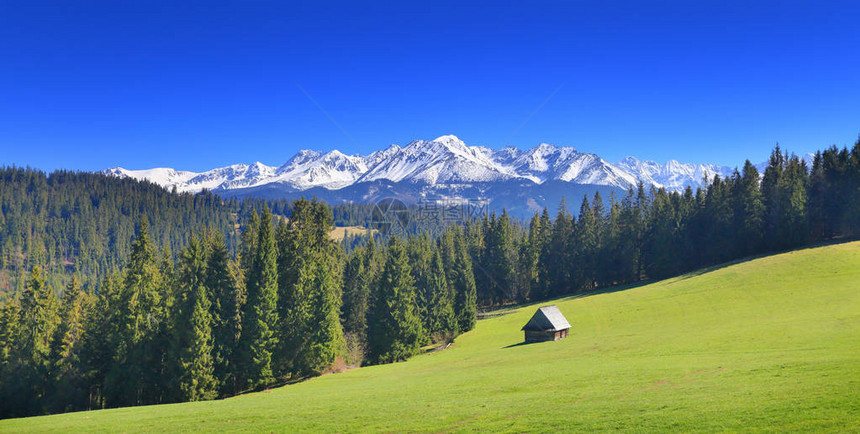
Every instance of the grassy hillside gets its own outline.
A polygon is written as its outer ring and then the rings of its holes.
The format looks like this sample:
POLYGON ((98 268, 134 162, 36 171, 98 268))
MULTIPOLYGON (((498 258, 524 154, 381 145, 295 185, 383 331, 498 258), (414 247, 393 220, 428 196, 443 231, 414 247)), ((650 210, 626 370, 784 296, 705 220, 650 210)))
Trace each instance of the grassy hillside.
POLYGON ((480 321, 474 331, 460 337, 450 349, 420 356, 405 363, 359 369, 273 390, 220 401, 88 412, 0 422, 0 431, 43 430, 265 430, 486 430, 537 431, 611 429, 638 430, 860 430, 860 241, 781 254, 625 290, 556 301, 573 325, 571 336, 563 341, 523 345, 520 328, 534 311, 534 306, 519 308, 506 315, 480 321))

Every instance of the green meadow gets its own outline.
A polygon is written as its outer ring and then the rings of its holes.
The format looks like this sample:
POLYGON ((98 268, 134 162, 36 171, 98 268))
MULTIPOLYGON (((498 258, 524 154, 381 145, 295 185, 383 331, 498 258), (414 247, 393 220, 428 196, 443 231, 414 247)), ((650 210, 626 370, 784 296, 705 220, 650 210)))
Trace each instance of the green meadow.
POLYGON ((416 431, 483 430, 503 431, 616 430, 643 431, 860 431, 860 241, 795 251, 727 265, 659 282, 499 311, 502 315, 479 321, 476 329, 462 336, 447 350, 426 353, 403 363, 356 369, 258 393, 216 401, 94 411, 24 419, 0 421, 0 431, 185 431, 189 430, 314 431, 416 431), (572 323, 571 336, 561 341, 524 345, 520 328, 539 305, 556 304, 572 323))

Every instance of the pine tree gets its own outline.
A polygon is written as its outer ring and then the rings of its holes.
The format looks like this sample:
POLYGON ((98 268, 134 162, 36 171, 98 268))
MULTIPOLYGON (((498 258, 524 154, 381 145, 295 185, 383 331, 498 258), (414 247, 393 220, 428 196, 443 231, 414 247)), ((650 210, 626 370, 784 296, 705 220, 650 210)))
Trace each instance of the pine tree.
POLYGON ((847 208, 846 215, 846 232, 852 235, 856 235, 860 234, 860 136, 856 142, 850 153, 849 160, 848 178, 847 181, 846 191, 848 191, 848 198, 845 203, 847 208))
POLYGON ((113 366, 118 361, 116 356, 118 337, 120 329, 120 307, 121 287, 116 276, 108 276, 102 283, 94 301, 88 305, 87 313, 84 318, 82 335, 80 339, 81 355, 81 369, 89 386, 88 394, 89 398, 85 404, 87 408, 103 408, 107 405, 106 396, 107 377, 113 366))
POLYGON ((27 407, 28 403, 21 399, 23 390, 25 385, 16 376, 20 374, 17 349, 21 331, 19 304, 13 299, 7 299, 0 310, 0 378, 4 379, 0 383, 0 419, 28 414, 27 407))
POLYGON ((369 236, 367 244, 353 251, 345 267, 344 276, 343 311, 342 319, 345 331, 362 336, 362 341, 366 335, 366 319, 371 288, 375 275, 377 258, 374 238, 369 236))
POLYGON ((761 188, 765 212, 763 226, 764 237, 767 243, 767 247, 771 249, 776 249, 781 248, 780 243, 781 231, 780 231, 783 201, 781 200, 780 185, 780 180, 785 169, 786 157, 782 154, 778 143, 770 156, 768 165, 764 172, 761 183, 761 188))
POLYGON ((251 210, 241 234, 241 248, 239 256, 241 267, 247 275, 253 266, 257 244, 259 236, 260 222, 260 218, 256 210, 251 210))
POLYGON ((520 290, 517 297, 517 301, 522 302, 527 301, 538 284, 538 267, 541 248, 542 234, 541 219, 536 212, 530 221, 528 235, 521 240, 519 249, 518 260, 518 267, 516 276, 520 290))
POLYGON ((664 278, 672 275, 678 268, 676 261, 677 237, 677 228, 676 213, 670 196, 663 187, 654 192, 649 215, 651 220, 648 226, 642 251, 642 255, 645 274, 650 278, 664 278))
MULTIPOLYGON (((341 276, 336 257, 330 254, 324 254, 314 262, 314 280, 309 295, 309 315, 310 321, 309 334, 304 351, 300 352, 296 366, 299 375, 316 375, 320 374, 334 363, 337 356, 343 353, 345 343, 339 316, 341 305, 341 276)), ((334 248, 333 242, 330 248, 334 248)))
POLYGON ((9 378, 13 384, 12 389, 18 405, 17 415, 44 411, 50 383, 50 364, 51 346, 54 334, 59 322, 58 304, 53 292, 46 282, 47 275, 41 267, 33 266, 20 298, 20 333, 16 339, 17 349, 15 349, 18 366, 9 378))
POLYGON ((253 263, 249 272, 247 286, 247 299, 244 309, 244 319, 240 343, 243 361, 242 370, 244 383, 249 389, 269 385, 274 381, 272 366, 272 355, 278 341, 273 329, 278 324, 277 299, 278 278, 277 269, 277 252, 274 238, 271 212, 265 207, 260 223, 253 263))
POLYGON ((463 333, 472 330, 476 324, 477 306, 477 293, 471 257, 468 252, 467 241, 464 234, 459 227, 454 227, 454 267, 449 273, 449 285, 453 288, 454 302, 454 310, 457 321, 459 332, 463 333))
POLYGON ((739 180, 734 190, 735 235, 737 246, 736 251, 739 256, 746 256, 760 251, 762 247, 762 232, 765 209, 759 184, 759 172, 750 161, 746 160, 739 180))
POLYGON ((595 219, 595 215, 588 201, 587 197, 584 197, 579 212, 579 217, 575 226, 574 239, 574 245, 573 261, 576 267, 575 270, 574 287, 578 290, 585 290, 592 289, 595 281, 595 264, 594 260, 597 253, 597 225, 595 219))
POLYGON ((172 355, 174 360, 175 392, 178 401, 194 401, 211 399, 216 396, 217 385, 214 375, 214 360, 212 356, 213 348, 211 306, 209 291, 206 286, 207 276, 206 250, 202 243, 195 238, 191 238, 181 257, 178 276, 179 292, 174 314, 172 355))
POLYGON ((206 286, 209 290, 211 302, 210 312, 212 323, 214 374, 223 394, 232 394, 238 391, 236 381, 238 339, 241 333, 241 314, 245 296, 241 283, 242 277, 236 275, 242 271, 230 260, 228 251, 221 234, 217 233, 209 236, 207 242, 206 286))
POLYGON ((566 201, 562 198, 558 212, 552 226, 553 229, 548 247, 542 256, 546 264, 547 274, 547 282, 549 286, 548 296, 554 296, 568 294, 574 290, 573 274, 570 272, 573 267, 573 241, 575 220, 568 211, 566 201))
POLYGON ((422 335, 420 344, 423 345, 430 343, 430 332, 429 328, 432 314, 430 303, 433 296, 431 292, 432 252, 429 237, 425 234, 420 235, 409 237, 406 241, 405 247, 413 281, 416 289, 415 311, 421 320, 423 330, 428 333, 422 335))
POLYGON ((537 283, 534 291, 536 299, 541 299, 549 297, 553 290, 552 281, 555 270, 550 269, 551 252, 554 228, 547 208, 544 208, 541 214, 540 221, 540 230, 536 248, 538 256, 537 275, 537 283))
POLYGON ((0 309, 0 374, 4 373, 12 358, 13 352, 18 347, 16 343, 18 336, 20 324, 19 325, 20 309, 17 302, 13 299, 7 299, 0 309))
POLYGON ((367 342, 367 318, 371 303, 372 289, 376 280, 379 260, 373 236, 369 235, 367 242, 364 246, 354 250, 345 267, 343 280, 344 285, 341 317, 348 349, 348 354, 353 360, 348 360, 353 364, 361 363, 366 356, 367 342))
POLYGON ((386 261, 379 283, 378 292, 370 318, 368 333, 370 360, 375 363, 389 363, 408 359, 418 351, 423 332, 420 319, 415 310, 415 287, 404 246, 398 238, 394 237, 390 239, 386 261))
POLYGON ((610 202, 609 211, 607 216, 604 237, 598 259, 598 269, 601 270, 601 284, 611 285, 620 283, 623 279, 623 261, 621 247, 623 245, 622 236, 622 205, 617 201, 613 191, 610 195, 610 202))
POLYGON ((80 340, 83 330, 83 323, 86 307, 87 297, 75 276, 64 291, 60 313, 60 322, 54 336, 51 361, 52 367, 52 379, 53 385, 50 398, 51 402, 50 409, 52 413, 64 411, 78 410, 86 408, 86 391, 80 359, 80 340))
POLYGON ((780 223, 780 233, 784 243, 782 248, 799 246, 807 241, 809 232, 807 206, 808 171, 805 163, 796 156, 792 155, 778 184, 780 207, 784 211, 780 223))
POLYGON ((332 225, 330 210, 322 202, 302 200, 294 201, 289 224, 281 224, 278 232, 280 289, 279 293, 278 308, 280 320, 279 328, 282 339, 276 362, 279 372, 299 376, 318 374, 333 363, 335 358, 343 349, 343 334, 339 319, 342 286, 341 282, 342 272, 337 256, 337 245, 329 239, 328 234, 332 225))
POLYGON ((145 220, 140 223, 139 233, 132 245, 132 250, 129 261, 124 271, 124 277, 117 308, 117 331, 112 340, 117 359, 107 374, 105 390, 106 397, 110 406, 160 403, 163 398, 165 347, 162 337, 167 321, 167 302, 164 298, 165 280, 148 234, 148 226, 145 220))
POLYGON ((426 318, 424 326, 426 332, 434 341, 438 342, 451 338, 457 334, 458 325, 456 323, 451 294, 448 287, 445 270, 442 261, 441 253, 438 248, 433 250, 430 263, 431 267, 425 281, 426 286, 423 290, 425 294, 425 301, 426 318))

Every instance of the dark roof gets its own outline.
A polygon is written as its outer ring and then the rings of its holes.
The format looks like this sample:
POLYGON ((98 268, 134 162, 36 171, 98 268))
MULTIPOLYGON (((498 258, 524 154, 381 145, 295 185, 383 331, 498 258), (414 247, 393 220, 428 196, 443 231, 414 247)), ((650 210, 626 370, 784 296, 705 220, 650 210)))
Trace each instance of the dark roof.
POLYGON ((571 327, 567 320, 555 305, 540 307, 528 322, 522 329, 524 331, 558 331, 568 329, 571 327))

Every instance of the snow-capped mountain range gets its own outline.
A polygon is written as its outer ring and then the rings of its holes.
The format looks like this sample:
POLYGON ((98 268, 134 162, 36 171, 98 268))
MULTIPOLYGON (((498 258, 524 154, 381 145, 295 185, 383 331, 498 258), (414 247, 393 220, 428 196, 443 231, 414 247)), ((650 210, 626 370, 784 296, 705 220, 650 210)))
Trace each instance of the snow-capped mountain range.
POLYGON ((594 154, 581 152, 571 147, 542 144, 528 150, 507 147, 499 150, 476 146, 468 146, 456 136, 446 135, 433 140, 415 140, 403 147, 394 145, 366 156, 344 154, 336 150, 325 153, 303 149, 279 167, 268 166, 258 162, 249 165, 236 164, 199 173, 165 168, 130 170, 119 167, 104 170, 106 174, 148 181, 183 192, 197 192, 204 189, 236 195, 245 189, 276 188, 292 192, 323 189, 333 191, 368 183, 385 182, 417 186, 425 195, 428 189, 464 187, 521 181, 519 185, 557 183, 613 187, 627 190, 641 181, 647 186, 664 187, 669 190, 681 190, 688 186, 699 187, 705 177, 710 179, 716 174, 727 177, 733 169, 714 165, 681 163, 672 160, 664 164, 628 157, 614 165, 594 154))

